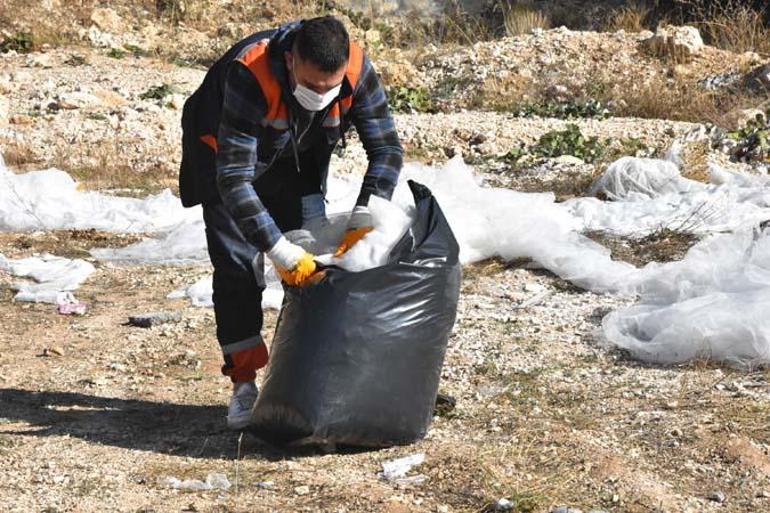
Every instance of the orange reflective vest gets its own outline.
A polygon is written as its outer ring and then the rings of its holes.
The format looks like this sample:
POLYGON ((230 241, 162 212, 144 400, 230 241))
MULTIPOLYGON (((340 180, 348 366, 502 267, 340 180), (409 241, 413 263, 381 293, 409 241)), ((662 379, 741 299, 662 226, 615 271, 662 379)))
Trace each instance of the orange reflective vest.
MULTIPOLYGON (((249 69, 257 81, 265 98, 267 107, 265 115, 260 122, 263 127, 268 127, 278 130, 286 130, 289 126, 288 110, 282 98, 281 85, 271 71, 268 51, 268 40, 262 40, 245 48, 236 59, 249 69)), ((329 109, 322 123, 322 127, 331 128, 339 126, 341 120, 341 116, 346 114, 352 105, 353 98, 352 94, 358 82, 363 65, 364 53, 358 44, 352 41, 349 45, 349 55, 347 68, 345 76, 351 86, 349 95, 336 100, 329 109)), ((217 148, 216 139, 213 135, 207 134, 199 138, 216 152, 217 148)))

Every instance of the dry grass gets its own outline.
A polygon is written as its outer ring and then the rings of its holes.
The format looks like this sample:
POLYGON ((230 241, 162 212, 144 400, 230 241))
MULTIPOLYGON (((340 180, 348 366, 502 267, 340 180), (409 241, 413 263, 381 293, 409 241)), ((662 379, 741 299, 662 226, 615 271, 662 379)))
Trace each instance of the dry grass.
POLYGON ((540 10, 528 4, 512 3, 508 0, 504 8, 503 22, 506 35, 511 37, 531 33, 533 29, 539 28, 544 29, 550 28, 550 21, 548 15, 540 10))
POLYGON ((650 7, 644 3, 636 2, 630 2, 629 4, 619 9, 611 11, 608 14, 602 30, 612 32, 623 30, 627 32, 640 32, 648 28, 645 23, 651 13, 650 7))
POLYGON ((29 166, 37 164, 42 161, 27 144, 15 139, 9 139, 0 141, 0 155, 7 166, 12 169, 21 170, 26 170, 29 166))
MULTIPOLYGON (((621 75, 595 76, 589 83, 574 83, 569 94, 574 101, 595 100, 606 106, 614 116, 710 123, 725 127, 735 127, 737 112, 742 109, 755 108, 765 98, 749 92, 734 90, 709 90, 702 87, 690 77, 676 74, 673 67, 647 78, 636 75, 621 75)), ((547 76, 547 81, 541 78, 511 74, 502 78, 495 76, 488 78, 478 95, 470 101, 469 107, 504 112, 515 111, 522 105, 528 103, 548 104, 554 102, 547 94, 549 84, 557 83, 571 83, 574 77, 565 75, 565 70, 547 76)))
POLYGON ((122 147, 130 142, 114 139, 105 139, 101 144, 81 145, 78 152, 71 152, 64 148, 54 155, 49 165, 66 170, 87 189, 129 189, 139 195, 157 192, 168 187, 173 189, 177 187, 176 170, 166 167, 152 166, 153 155, 144 155, 141 166, 126 160, 122 147))
POLYGON ((754 51, 766 55, 770 55, 770 30, 765 22, 765 12, 756 9, 742 0, 727 0, 720 2, 701 0, 687 0, 683 2, 687 7, 707 42, 712 45, 736 52, 754 51))
POLYGON ((755 99, 747 95, 726 91, 709 91, 690 81, 677 77, 667 77, 663 75, 657 75, 640 83, 639 77, 631 76, 597 80, 592 97, 612 106, 613 114, 620 116, 695 122, 709 122, 722 126, 726 125, 731 111, 738 108, 747 108, 754 104, 755 99))
POLYGON ((709 142, 700 142, 683 145, 681 157, 683 163, 682 168, 682 175, 686 178, 706 183, 710 183, 710 175, 708 157, 711 150, 709 142))

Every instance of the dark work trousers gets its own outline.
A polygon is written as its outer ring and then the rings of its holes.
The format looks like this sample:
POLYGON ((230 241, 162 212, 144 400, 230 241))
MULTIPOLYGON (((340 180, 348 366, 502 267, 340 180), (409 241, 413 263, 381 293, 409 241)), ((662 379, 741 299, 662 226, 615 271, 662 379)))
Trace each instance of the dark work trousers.
MULTIPOLYGON (((217 329, 217 337, 224 356, 223 374, 230 377, 233 382, 253 381, 257 370, 267 364, 268 352, 261 335, 263 320, 261 301, 264 288, 264 257, 252 243, 248 242, 225 206, 220 202, 203 204, 203 216, 210 259, 214 268, 213 281, 213 299, 217 329)), ((318 171, 310 166, 302 166, 303 171, 299 173, 293 158, 275 164, 266 174, 254 183, 256 192, 281 231, 285 232, 300 228, 302 224, 302 197, 312 194, 319 194, 321 189, 318 171)), ((304 154, 299 160, 306 164, 310 159, 304 154)))

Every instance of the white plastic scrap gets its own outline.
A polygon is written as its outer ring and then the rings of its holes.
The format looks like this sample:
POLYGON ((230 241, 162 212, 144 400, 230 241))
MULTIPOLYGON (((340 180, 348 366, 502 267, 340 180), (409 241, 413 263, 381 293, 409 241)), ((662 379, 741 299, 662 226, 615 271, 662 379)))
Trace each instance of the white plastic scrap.
MULTIPOLYGON (((590 291, 640 295, 639 304, 607 316, 602 324, 606 341, 629 350, 635 357, 660 363, 676 363, 703 356, 742 365, 770 362, 770 326, 765 313, 770 310, 770 244, 768 235, 752 229, 770 217, 770 177, 745 174, 711 166, 711 184, 704 184, 681 177, 676 156, 663 160, 627 157, 613 163, 593 187, 613 201, 587 197, 556 203, 552 193, 530 194, 484 186, 459 156, 439 168, 406 163, 391 203, 371 198, 375 229, 340 260, 317 252, 325 262, 356 271, 380 265, 412 221, 414 202, 406 182, 410 178, 431 188, 458 241, 463 264, 497 256, 506 260, 524 258, 590 291), (584 231, 593 230, 640 238, 663 228, 711 236, 693 248, 682 262, 651 264, 640 269, 611 258, 609 250, 582 235, 584 231)), ((64 171, 50 170, 14 175, 0 165, 0 230, 34 230, 58 228, 95 228, 118 232, 157 231, 156 237, 119 250, 93 250, 97 258, 134 262, 170 263, 206 261, 206 251, 200 209, 183 209, 177 199, 167 192, 141 200, 78 191, 76 184, 64 171)), ((42 283, 26 283, 16 298, 55 302, 59 293, 74 290, 93 269, 89 264, 49 256, 33 263, 54 271, 32 275, 42 283), (45 284, 44 274, 55 284, 45 284)), ((351 211, 361 182, 331 177, 329 183, 327 211, 334 225, 320 248, 329 253, 344 229, 345 216, 332 215, 351 211)), ((195 305, 212 306, 210 275, 174 293, 170 297, 190 297, 195 305)), ((268 264, 263 305, 279 308, 283 289, 268 264)), ((303 233, 307 243, 323 239, 322 234, 303 233)), ((10 270, 11 261, 0 258, 0 269, 10 270)), ((20 263, 9 273, 25 274, 20 263)))
POLYGON ((79 191, 76 181, 64 171, 53 169, 14 174, 7 170, 0 160, 0 231, 18 231, 64 229, 83 229, 92 228, 114 232, 149 232, 169 230, 183 221, 200 218, 200 209, 185 209, 174 195, 168 189, 142 200, 125 197, 117 197, 95 192, 79 191))
POLYGON ((167 486, 175 489, 195 491, 216 490, 221 490, 226 491, 232 486, 225 474, 212 472, 208 474, 206 481, 194 480, 180 480, 174 477, 166 477, 162 482, 167 486))
POLYGON ((147 238, 137 243, 121 248, 96 248, 90 251, 91 255, 100 260, 131 263, 174 264, 206 263, 209 258, 206 248, 206 241, 204 225, 202 219, 182 221, 170 231, 151 238, 147 238))
POLYGON ((629 351, 638 359, 661 364, 681 363, 699 358, 708 358, 744 367, 770 362, 770 284, 770 231, 743 230, 733 234, 717 235, 694 246, 681 261, 664 264, 650 264, 641 272, 638 280, 629 284, 629 291, 640 294, 639 303, 610 314, 603 319, 603 333, 607 341, 629 351))
POLYGON ((88 262, 79 259, 73 260, 48 254, 16 260, 7 259, 0 253, 0 271, 5 271, 17 277, 30 279, 16 282, 11 287, 18 292, 13 299, 20 301, 41 302, 61 304, 73 298, 69 292, 77 289, 95 270, 94 266, 88 262))
POLYGON ((393 460, 386 461, 382 463, 383 470, 380 476, 382 479, 400 484, 418 484, 426 480, 428 477, 421 474, 409 477, 405 476, 412 468, 423 463, 425 459, 425 453, 416 453, 416 454, 393 460))

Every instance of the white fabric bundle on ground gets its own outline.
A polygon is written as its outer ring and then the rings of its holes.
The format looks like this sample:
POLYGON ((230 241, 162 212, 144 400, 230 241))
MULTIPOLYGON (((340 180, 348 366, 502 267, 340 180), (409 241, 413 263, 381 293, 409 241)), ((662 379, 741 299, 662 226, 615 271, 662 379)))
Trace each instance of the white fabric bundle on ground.
MULTIPOLYGON (((326 262, 356 271, 379 264, 409 225, 412 199, 405 181, 411 178, 429 187, 434 192, 460 244, 463 263, 499 256, 504 259, 527 258, 582 287, 599 292, 616 292, 641 295, 639 304, 607 316, 602 330, 608 342, 627 349, 639 358, 660 363, 675 363, 705 356, 742 365, 770 362, 767 307, 770 300, 770 236, 751 231, 759 222, 770 219, 770 190, 767 177, 750 176, 712 167, 712 184, 702 184, 682 178, 671 160, 624 158, 612 165, 594 186, 616 202, 581 197, 558 205, 551 193, 527 194, 509 190, 482 187, 470 168, 457 157, 440 168, 407 163, 391 203, 374 200, 371 206, 377 230, 364 239, 342 260, 325 256, 326 262), (736 231, 732 234, 716 235, 695 246, 682 262, 649 265, 641 269, 611 259, 608 250, 579 234, 586 229, 640 237, 662 228, 678 229, 701 234, 736 231)), ((15 176, 0 167, 0 230, 31 230, 59 228, 95 228, 112 231, 158 231, 158 237, 121 249, 93 250, 97 258, 137 262, 176 263, 205 260, 205 240, 199 209, 184 210, 169 192, 142 200, 80 192, 65 172, 52 170, 15 176)), ((345 217, 331 214, 351 211, 361 182, 331 178, 327 198, 333 228, 323 245, 330 251, 344 229, 345 217)), ((172 294, 176 297, 190 296, 196 305, 211 306, 211 276, 172 294)), ((86 267, 71 268, 57 261, 54 276, 62 280, 57 290, 70 290, 84 280, 86 267)), ((264 307, 280 307, 282 290, 268 263, 264 307)), ((6 270, 10 270, 9 260, 2 260, 6 270)))
POLYGON ((65 172, 54 169, 30 172, 16 175, 7 170, 0 160, 0 231, 18 231, 91 228, 115 232, 146 232, 165 231, 186 220, 192 220, 200 217, 199 209, 184 209, 178 199, 168 190, 141 200, 127 197, 117 197, 95 192, 78 191, 76 182, 65 172))
POLYGON ((145 239, 137 243, 121 248, 95 248, 90 251, 91 255, 99 260, 129 263, 182 264, 208 261, 207 245, 203 218, 180 223, 168 232, 155 237, 145 239))
POLYGON ((7 259, 0 253, 0 271, 5 271, 16 277, 27 278, 32 281, 19 281, 13 284, 12 288, 18 292, 13 299, 20 301, 55 303, 61 302, 66 292, 75 291, 95 270, 94 265, 79 259, 73 260, 48 254, 16 260, 7 259))
POLYGON ((669 160, 629 157, 623 157, 610 165, 603 175, 596 180, 588 192, 593 195, 601 194, 610 200, 636 200, 649 199, 666 194, 673 194, 694 192, 706 188, 705 184, 682 177, 676 164, 669 160))
POLYGON ((603 332, 608 341, 631 352, 633 356, 645 361, 665 364, 680 363, 699 358, 708 358, 744 367, 770 362, 770 236, 770 231, 743 230, 733 234, 717 235, 694 246, 682 261, 665 264, 651 264, 639 272, 636 280, 628 284, 628 292, 640 293, 640 301, 631 307, 609 314, 603 321, 603 332))

